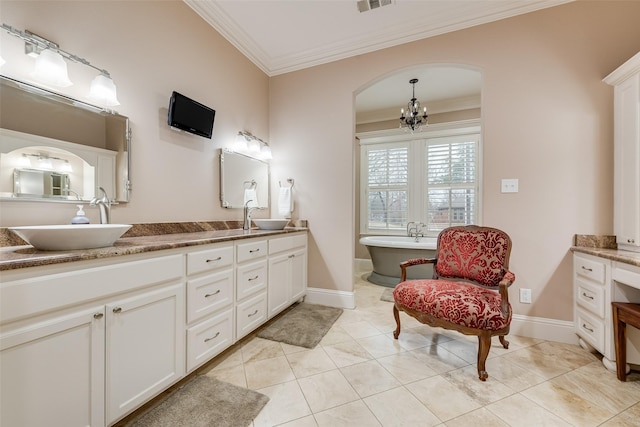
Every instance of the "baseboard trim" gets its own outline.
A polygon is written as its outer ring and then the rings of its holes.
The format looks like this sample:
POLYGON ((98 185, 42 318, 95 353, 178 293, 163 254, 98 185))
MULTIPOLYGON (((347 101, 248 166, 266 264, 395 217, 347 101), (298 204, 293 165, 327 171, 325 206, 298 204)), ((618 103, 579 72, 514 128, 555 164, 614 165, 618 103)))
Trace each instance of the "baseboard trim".
POLYGON ((307 288, 305 299, 305 302, 312 304, 316 304, 347 309, 355 309, 355 293, 353 292, 340 291, 317 288, 307 288))
POLYGON ((552 319, 527 316, 514 314, 511 323, 510 334, 522 336, 572 344, 578 344, 578 337, 575 332, 573 321, 564 321, 552 319))

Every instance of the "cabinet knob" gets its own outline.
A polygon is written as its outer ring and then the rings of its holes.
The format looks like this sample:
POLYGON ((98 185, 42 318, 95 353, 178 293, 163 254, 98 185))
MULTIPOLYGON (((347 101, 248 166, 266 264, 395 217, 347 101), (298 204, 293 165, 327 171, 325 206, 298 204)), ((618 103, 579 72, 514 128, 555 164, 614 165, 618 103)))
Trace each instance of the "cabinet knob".
POLYGON ((94 319, 100 319, 104 316, 103 313, 96 313, 93 315, 94 319))
POLYGON ((112 309, 113 313, 120 313, 122 310, 122 308, 120 307, 116 307, 112 309))
POLYGON ((213 296, 214 296, 220 293, 221 292, 219 289, 217 290, 213 293, 209 294, 207 294, 203 297, 207 298, 213 296))

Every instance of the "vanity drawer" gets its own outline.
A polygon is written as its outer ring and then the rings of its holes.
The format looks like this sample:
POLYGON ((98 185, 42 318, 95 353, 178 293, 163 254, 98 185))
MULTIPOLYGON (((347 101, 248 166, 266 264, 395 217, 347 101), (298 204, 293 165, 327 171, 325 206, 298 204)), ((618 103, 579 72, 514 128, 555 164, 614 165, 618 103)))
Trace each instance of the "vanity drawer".
POLYGON ((306 233, 297 235, 278 238, 276 238, 269 240, 269 254, 274 254, 280 252, 291 250, 300 247, 305 247, 307 243, 307 237, 306 233))
POLYGON ((599 285, 594 284, 591 282, 583 280, 578 276, 575 280, 576 302, 582 307, 601 318, 604 318, 605 312, 605 302, 604 287, 599 285))
POLYGON ((229 305, 233 302, 233 269, 228 269, 221 272, 190 280, 187 281, 187 323, 190 323, 198 319, 229 305))
POLYGON ((188 329, 187 330, 187 370, 188 372, 207 361, 227 348, 233 343, 233 307, 188 329))
POLYGON ((267 240, 252 240, 244 243, 236 243, 237 257, 237 262, 240 263, 254 259, 258 259, 267 256, 267 240))
POLYGON ((596 317, 590 314, 585 310, 579 307, 576 307, 576 325, 575 323, 576 333, 599 352, 604 354, 605 341, 604 336, 604 327, 603 320, 596 317))
POLYGON ((233 265, 233 245, 230 244, 225 246, 217 246, 214 248, 196 252, 191 252, 187 254, 187 274, 190 275, 206 271, 209 271, 228 266, 233 265))
POLYGON ((267 320, 267 296, 266 291, 260 294, 237 306, 236 317, 236 340, 240 339, 255 329, 267 320))
POLYGON ((605 264, 602 262, 587 258, 582 256, 576 255, 574 258, 574 270, 576 275, 584 277, 594 281, 599 284, 605 284, 605 264))
POLYGON ((267 270, 267 259, 253 263, 243 265, 237 268, 236 281, 236 300, 240 301, 251 295, 263 290, 266 290, 268 277, 267 270))

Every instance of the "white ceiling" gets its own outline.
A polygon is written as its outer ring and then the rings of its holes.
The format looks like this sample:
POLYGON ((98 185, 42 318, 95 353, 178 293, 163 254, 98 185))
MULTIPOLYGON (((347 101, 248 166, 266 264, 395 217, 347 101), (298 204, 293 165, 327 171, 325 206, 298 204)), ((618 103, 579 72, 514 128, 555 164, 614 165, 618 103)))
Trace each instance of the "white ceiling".
MULTIPOLYGON (((273 76, 361 54, 562 4, 573 0, 395 0, 389 5, 361 13, 358 9, 356 0, 184 0, 192 9, 269 76, 273 76)), ((358 95, 356 101, 357 123, 395 118, 411 97, 410 78, 419 78, 415 96, 433 113, 450 109, 447 104, 452 102, 467 108, 480 107, 481 76, 479 72, 457 68, 430 67, 404 71, 374 84, 358 95)))

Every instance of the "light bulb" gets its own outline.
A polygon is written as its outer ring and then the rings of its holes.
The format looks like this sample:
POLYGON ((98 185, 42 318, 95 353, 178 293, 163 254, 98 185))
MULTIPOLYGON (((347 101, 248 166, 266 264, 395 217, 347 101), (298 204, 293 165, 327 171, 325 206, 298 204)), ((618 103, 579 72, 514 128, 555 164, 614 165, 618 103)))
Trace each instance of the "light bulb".
POLYGON ((49 49, 45 49, 39 55, 35 62, 34 72, 32 73, 32 77, 46 84, 61 87, 67 87, 73 84, 68 78, 67 65, 63 58, 60 54, 49 49))
POLYGON ((120 104, 117 98, 116 87, 112 79, 104 74, 97 75, 91 83, 90 91, 88 98, 97 103, 104 106, 116 106, 120 104))

